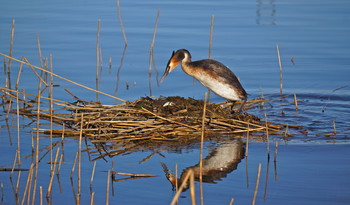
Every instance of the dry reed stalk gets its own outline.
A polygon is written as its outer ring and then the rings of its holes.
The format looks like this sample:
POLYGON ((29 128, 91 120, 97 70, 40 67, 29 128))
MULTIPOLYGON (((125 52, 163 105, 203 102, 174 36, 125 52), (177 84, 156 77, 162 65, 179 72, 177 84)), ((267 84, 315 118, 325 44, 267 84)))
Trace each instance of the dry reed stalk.
MULTIPOLYGON (((103 60, 101 59, 100 58, 100 44, 99 46, 100 42, 100 28, 101 20, 98 20, 97 32, 96 47, 96 77, 95 75, 96 81, 96 90, 99 90, 98 82, 99 76, 99 70, 100 60, 103 60)), ((96 101, 98 101, 98 94, 96 91, 96 101)))
POLYGON ((247 127, 246 142, 245 157, 248 157, 249 147, 249 140, 250 128, 250 124, 248 123, 247 127))
POLYGON ((78 157, 78 153, 80 152, 76 152, 75 159, 74 157, 74 162, 71 170, 70 179, 73 179, 74 172, 76 164, 77 159, 78 157))
POLYGON ((277 159, 278 145, 278 141, 276 141, 275 145, 274 160, 274 170, 275 180, 277 181, 278 178, 277 173, 277 159))
POLYGON ((152 153, 140 161, 139 164, 142 164, 146 162, 150 159, 159 152, 154 152, 152 153))
MULTIPOLYGON (((33 190, 32 203, 33 205, 35 201, 36 191, 37 182, 39 169, 39 137, 40 133, 38 131, 36 134, 35 159, 35 170, 34 181, 33 190)), ((36 116, 36 128, 39 129, 40 127, 40 118, 41 102, 41 98, 40 100, 41 92, 42 82, 43 81, 39 80, 38 85, 38 94, 36 116)))
POLYGON ((40 67, 43 67, 43 61, 41 48, 40 37, 39 35, 36 36, 37 42, 38 50, 40 65, 40 67))
POLYGON ((109 63, 108 69, 109 67, 108 72, 110 75, 112 71, 112 57, 110 56, 108 61, 109 63))
POLYGON ((257 175, 255 188, 254 190, 254 194, 252 200, 252 205, 255 205, 255 203, 257 195, 259 184, 260 179, 261 167, 262 166, 261 163, 260 164, 259 162, 257 175))
POLYGON ((52 185, 55 173, 55 171, 57 163, 58 157, 60 150, 59 146, 56 151, 55 159, 54 162, 53 169, 51 169, 50 174, 50 179, 47 192, 46 195, 47 198, 50 198, 51 197, 52 185))
POLYGON ((112 98, 123 102, 126 102, 126 100, 121 99, 106 93, 99 91, 83 85, 70 80, 66 78, 60 76, 54 73, 52 73, 44 69, 37 66, 35 66, 29 63, 30 62, 25 62, 9 56, 5 54, 1 53, 0 54, 1 55, 5 57, 10 58, 12 58, 11 59, 20 63, 22 63, 36 69, 46 72, 49 74, 51 74, 56 77, 73 84, 86 89, 94 92, 98 92, 98 93, 112 98))
POLYGON ((203 163, 202 158, 203 160, 203 150, 204 144, 205 128, 206 110, 207 102, 208 92, 205 92, 204 97, 203 113, 202 118, 202 124, 200 149, 200 157, 199 168, 200 172, 199 176, 200 188, 200 200, 202 205, 204 204, 203 190, 203 186, 202 182, 203 178, 202 173, 203 163))
POLYGON ((274 158, 275 163, 277 160, 278 146, 278 141, 276 141, 275 143, 275 147, 274 158))
POLYGON ((96 165, 96 161, 94 161, 93 167, 90 180, 90 191, 92 191, 92 185, 94 178, 95 171, 96 165))
POLYGON ((77 201, 79 205, 81 201, 81 159, 82 147, 82 143, 83 127, 83 122, 84 116, 82 112, 81 117, 80 128, 79 139, 78 156, 78 186, 77 201))
MULTIPOLYGON (((31 68, 34 73, 39 79, 42 83, 44 83, 47 88, 49 86, 45 80, 39 75, 35 69, 35 67, 29 62, 27 58, 24 57, 24 60, 26 64, 27 65, 31 68)), ((41 71, 48 72, 48 71, 42 68, 41 67, 41 71)))
POLYGON ((32 163, 29 170, 27 178, 26 184, 23 195, 21 205, 25 205, 24 204, 27 194, 28 191, 29 193, 30 186, 30 182, 32 177, 34 166, 34 164, 32 163))
POLYGON ((282 95, 282 86, 283 88, 282 83, 283 83, 282 76, 282 66, 280 54, 279 48, 277 43, 276 45, 276 48, 278 61, 280 73, 280 95, 282 95))
POLYGON ((113 171, 112 174, 115 175, 123 175, 125 176, 136 177, 134 178, 139 177, 155 177, 160 175, 146 174, 135 174, 131 173, 117 172, 113 171))
POLYGON ((120 25, 122 32, 123 37, 125 46, 125 48, 128 44, 124 28, 121 15, 120 2, 120 0, 117 0, 117 5, 118 17, 120 25))
POLYGON ((195 193, 194 182, 194 175, 193 170, 190 169, 185 176, 182 182, 182 183, 177 191, 170 204, 170 205, 174 205, 178 200, 179 197, 182 192, 182 191, 187 185, 188 181, 190 181, 190 190, 191 200, 192 204, 196 204, 195 202, 195 198, 194 191, 195 193))
POLYGON ((108 205, 109 203, 109 193, 110 185, 111 171, 109 170, 108 169, 107 176, 106 191, 106 203, 104 204, 108 205))
POLYGON ((267 143, 267 147, 268 161, 270 158, 270 149, 269 136, 269 132, 268 127, 267 118, 266 114, 264 114, 266 129, 266 135, 267 143))
MULTIPOLYGON (((53 121, 53 88, 53 78, 51 74, 50 74, 49 89, 49 97, 48 95, 50 105, 49 103, 50 122, 50 151, 50 161, 54 160, 53 159, 53 155, 52 150, 53 149, 52 145, 53 121)), ((53 72, 52 67, 52 56, 50 53, 50 71, 51 73, 53 72)), ((53 168, 53 165, 51 163, 50 167, 52 171, 53 168)))
POLYGON ((214 15, 211 16, 210 32, 209 43, 208 56, 209 60, 211 58, 212 46, 213 33, 214 19, 214 15))
MULTIPOLYGON (((175 190, 177 193, 178 189, 178 165, 176 162, 175 167, 175 190)), ((176 200, 176 203, 178 203, 178 200, 176 200)))
MULTIPOLYGON (((157 14, 154 30, 152 40, 150 47, 149 64, 149 68, 148 72, 149 80, 150 96, 152 96, 152 66, 155 65, 153 61, 154 59, 153 55, 153 51, 156 35, 158 24, 160 13, 160 9, 158 9, 157 14)), ((158 83, 158 78, 157 81, 158 83)))
POLYGON ((119 87, 120 75, 121 67, 122 69, 124 59, 126 52, 127 45, 125 43, 122 55, 120 61, 119 66, 117 70, 117 77, 116 86, 114 94, 116 97, 118 92, 119 87))
MULTIPOLYGON (((11 32, 10 45, 9 56, 12 57, 13 49, 14 38, 15 26, 15 20, 13 19, 12 21, 11 32)), ((8 77, 7 75, 8 83, 7 81, 8 88, 12 89, 11 88, 11 71, 10 73, 11 69, 12 59, 10 58, 9 57, 7 66, 7 71, 8 77)), ((4 62, 5 64, 5 61, 4 62)))
POLYGON ((42 186, 40 186, 39 189, 39 193, 40 199, 39 204, 42 205, 43 205, 43 193, 42 186))
POLYGON ((90 201, 90 205, 94 205, 94 198, 95 192, 92 192, 91 194, 90 201))
POLYGON ((337 133, 336 127, 336 123, 335 120, 332 120, 333 128, 333 132, 335 136, 337 133))
POLYGON ((297 112, 298 110, 298 101, 295 93, 294 95, 294 102, 296 110, 297 112))
POLYGON ((231 198, 229 205, 232 205, 234 201, 234 198, 231 198))
POLYGON ((198 128, 191 126, 186 125, 186 124, 174 121, 160 116, 144 108, 141 109, 155 116, 156 117, 172 123, 178 124, 182 126, 190 128, 194 130, 198 130, 198 128))
MULTIPOLYGON (((60 160, 57 168, 56 175, 59 175, 61 167, 63 160, 63 155, 64 157, 63 153, 61 153, 60 158, 60 160)), ((63 151, 64 150, 60 151, 63 152, 63 151)))
MULTIPOLYGON (((39 96, 32 94, 27 93, 9 89, 7 88, 1 87, 0 90, 8 95, 11 95, 9 96, 16 98, 14 97, 16 96, 4 91, 8 91, 17 93, 21 94, 25 96, 26 95, 31 96, 37 98, 39 97, 39 96)), ((29 103, 24 99, 19 99, 20 101, 29 107, 33 107, 33 104, 29 103)), ((64 104, 57 104, 60 105, 64 105, 66 103, 68 103, 68 102, 60 100, 54 99, 53 100, 53 101, 60 102, 60 103, 64 103, 64 104)), ((42 96, 40 96, 40 98, 48 100, 50 99, 42 96)))
POLYGON ((17 92, 16 93, 16 108, 17 124, 17 148, 19 151, 19 162, 17 163, 21 164, 20 155, 20 127, 19 110, 19 93, 18 93, 20 77, 22 72, 23 64, 21 63, 19 67, 19 70, 17 76, 15 88, 17 92))
POLYGON ((270 161, 268 157, 266 168, 265 182, 264 193, 264 199, 266 202, 267 191, 268 185, 269 171, 270 161))

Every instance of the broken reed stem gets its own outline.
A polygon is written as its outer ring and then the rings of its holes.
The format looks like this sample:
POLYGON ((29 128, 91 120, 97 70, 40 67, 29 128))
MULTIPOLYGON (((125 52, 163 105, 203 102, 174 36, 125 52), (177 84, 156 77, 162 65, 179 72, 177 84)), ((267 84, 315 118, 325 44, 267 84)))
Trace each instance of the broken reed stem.
POLYGON ((259 185, 261 170, 261 165, 262 167, 261 163, 259 163, 258 168, 258 170, 257 175, 255 188, 254 193, 252 200, 252 205, 255 205, 255 203, 257 195, 259 185))
POLYGON ((106 203, 104 204, 108 205, 109 203, 109 194, 110 184, 111 172, 109 169, 107 175, 106 191, 106 203))
POLYGON ((25 199, 27 195, 27 192, 29 192, 30 186, 30 182, 32 177, 34 166, 34 164, 32 163, 29 170, 27 178, 26 184, 23 195, 21 205, 24 205, 25 199))
POLYGON ((268 184, 269 172, 269 168, 270 164, 269 166, 270 161, 268 157, 267 161, 266 170, 265 180, 264 195, 264 201, 266 201, 267 192, 268 184))
MULTIPOLYGON (((95 79, 96 77, 96 90, 99 90, 98 82, 99 76, 99 71, 100 59, 101 61, 100 56, 100 44, 99 46, 100 42, 100 26, 101 20, 98 20, 97 32, 96 47, 96 74, 95 79)), ((98 94, 96 91, 96 101, 98 101, 98 94)))
POLYGON ((91 194, 90 201, 90 205, 94 205, 94 198, 95 192, 92 192, 91 194))
POLYGON ((208 56, 209 60, 211 58, 212 46, 213 33, 214 19, 214 15, 211 16, 210 32, 209 43, 208 56))
POLYGON ((74 159, 74 161, 71 171, 70 177, 72 180, 73 177, 76 164, 76 162, 78 157, 78 153, 77 151, 74 159))
POLYGON ((333 127, 334 131, 334 135, 338 134, 337 133, 336 128, 336 124, 335 120, 332 120, 333 127))
MULTIPOLYGON (((57 169, 56 175, 59 175, 61 167, 63 160, 63 155, 64 157, 63 153, 61 153, 60 158, 60 159, 57 169)), ((64 150, 60 151, 63 152, 63 151, 64 150)))
POLYGON ((39 200, 40 205, 43 205, 43 193, 42 186, 40 186, 39 188, 40 202, 39 200))
POLYGON ((294 100, 296 111, 298 111, 298 103, 297 98, 295 93, 294 96, 294 100))
POLYGON ((203 178, 202 174, 203 163, 202 158, 203 160, 203 150, 204 144, 205 128, 206 110, 207 102, 208 92, 205 92, 204 97, 203 113, 202 118, 202 127, 201 136, 200 153, 200 158, 199 167, 200 173, 199 177, 200 185, 200 200, 202 205, 204 204, 203 193, 203 183, 202 185, 203 178))
POLYGON ((93 167, 90 180, 90 188, 92 191, 92 185, 94 178, 95 171, 96 165, 96 161, 94 161, 93 167))
MULTIPOLYGON (((66 78, 60 76, 54 73, 52 73, 42 68, 33 65, 28 62, 22 61, 2 53, 0 53, 0 55, 4 56, 5 57, 10 58, 15 61, 19 62, 42 71, 47 72, 49 74, 51 74, 56 77, 73 84, 77 86, 81 87, 94 92, 98 92, 100 94, 110 97, 114 99, 119 100, 123 102, 127 102, 127 101, 116 97, 106 93, 99 91, 83 85, 70 80, 66 78)), ((3 89, 5 88, 0 88, 3 89)))
POLYGON ((39 55, 40 67, 43 67, 43 61, 41 48, 40 37, 39 35, 36 36, 37 40, 38 52, 39 55))
MULTIPOLYGON (((154 58, 153 55, 153 50, 155 42, 156 35, 158 24, 160 14, 160 10, 159 8, 157 12, 157 16, 156 18, 154 30, 152 40, 150 47, 149 64, 149 71, 148 69, 149 80, 150 96, 152 96, 152 66, 156 64, 153 63, 154 58)), ((158 82, 158 79, 157 80, 158 82)))
POLYGON ((117 70, 117 75, 116 88, 114 94, 116 97, 118 92, 119 87, 120 75, 121 68, 122 68, 125 55, 126 51, 127 45, 125 45, 123 51, 120 61, 119 66, 117 70))
POLYGON ((58 157, 60 150, 59 146, 56 151, 55 159, 53 163, 53 169, 51 169, 50 174, 50 179, 47 192, 46 197, 49 198, 51 197, 52 185, 55 174, 55 171, 57 163, 58 157))
POLYGON ((125 46, 127 46, 128 43, 127 40, 123 24, 121 14, 120 4, 120 0, 117 0, 117 4, 118 18, 122 32, 125 46))
POLYGON ((278 146, 278 141, 275 142, 275 147, 274 158, 274 162, 278 161, 277 160, 278 146))
POLYGON ((270 150, 269 137, 269 133, 267 119, 266 112, 264 115, 265 119, 266 133, 267 147, 268 161, 270 158, 270 150))
MULTIPOLYGON (((10 47, 9 56, 12 57, 13 51, 14 34, 15 30, 15 21, 13 18, 12 23, 11 30, 10 47)), ((8 88, 12 89, 11 88, 11 75, 10 73, 12 61, 11 57, 10 59, 9 57, 7 66, 8 82, 7 81, 8 88)), ((4 62, 5 64, 5 61, 4 62)))
MULTIPOLYGON (((38 74, 34 68, 35 67, 31 64, 30 63, 27 58, 24 57, 24 59, 27 65, 29 65, 29 66, 37 77, 39 78, 41 82, 45 84, 46 87, 48 87, 48 85, 46 81, 38 74)), ((41 67, 41 71, 48 72, 48 71, 42 68, 41 67)))
POLYGON ((232 205, 234 201, 234 198, 231 198, 229 205, 232 205))
POLYGON ((282 86, 283 88, 282 84, 282 80, 283 82, 282 77, 282 66, 280 54, 279 48, 277 43, 276 45, 276 48, 278 61, 280 73, 280 95, 282 95, 282 86))

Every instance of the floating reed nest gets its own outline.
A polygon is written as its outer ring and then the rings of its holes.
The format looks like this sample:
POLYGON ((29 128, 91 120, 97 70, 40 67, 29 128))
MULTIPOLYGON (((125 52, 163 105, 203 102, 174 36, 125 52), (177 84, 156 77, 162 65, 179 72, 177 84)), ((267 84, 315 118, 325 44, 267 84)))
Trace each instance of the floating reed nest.
MULTIPOLYGON (((124 153, 146 150, 157 150, 170 147, 174 148, 187 146, 199 141, 203 131, 207 140, 218 138, 224 136, 245 137, 248 132, 253 136, 266 136, 266 131, 271 135, 286 135, 285 125, 262 121, 258 117, 246 112, 237 114, 236 110, 240 105, 238 102, 231 111, 232 104, 228 103, 206 103, 202 100, 196 100, 191 98, 175 97, 164 97, 156 98, 144 97, 132 102, 125 102, 121 104, 113 105, 104 105, 100 103, 81 100, 79 98, 74 104, 56 100, 54 103, 61 106, 61 108, 53 110, 52 115, 46 110, 41 110, 39 114, 35 106, 29 106, 34 101, 28 101, 25 108, 20 108, 18 114, 36 120, 38 116, 43 120, 51 121, 58 125, 64 125, 64 129, 60 129, 34 128, 33 132, 37 132, 54 137, 77 137, 81 135, 90 140, 98 151, 99 158, 107 155, 112 156, 124 153), (203 122, 203 113, 205 109, 205 118, 203 122)), ((246 111, 260 105, 268 100, 264 99, 247 101, 245 107, 246 111)), ((3 99, 16 96, 7 94, 3 99)), ((17 113, 17 109, 12 109, 11 113, 17 113)))

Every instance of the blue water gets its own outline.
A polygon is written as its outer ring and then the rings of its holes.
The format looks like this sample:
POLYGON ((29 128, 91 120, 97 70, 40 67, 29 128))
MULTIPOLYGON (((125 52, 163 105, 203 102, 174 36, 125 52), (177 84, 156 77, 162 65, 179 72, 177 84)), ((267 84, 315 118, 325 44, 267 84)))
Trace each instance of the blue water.
MULTIPOLYGON (((210 18, 214 14, 214 27, 211 57, 230 67, 241 80, 251 99, 262 95, 266 98, 278 99, 279 95, 279 70, 275 44, 279 45, 283 69, 283 94, 289 96, 281 100, 275 100, 263 108, 248 111, 261 117, 265 114, 270 121, 298 125, 310 131, 307 135, 297 132, 288 142, 281 141, 277 164, 278 180, 274 179, 273 162, 270 162, 269 179, 266 201, 263 196, 266 170, 266 143, 253 143, 249 149, 249 185, 247 189, 245 172, 246 158, 242 159, 237 168, 216 184, 204 183, 204 198, 206 204, 228 204, 231 198, 235 199, 234 204, 250 204, 255 184, 257 164, 262 163, 263 171, 256 204, 348 204, 350 200, 349 158, 350 80, 350 2, 343 0, 327 2, 318 0, 306 1, 267 1, 262 0, 252 1, 168 1, 134 1, 120 1, 122 18, 128 43, 121 68, 117 96, 128 101, 151 95, 148 74, 150 49, 158 8, 160 13, 154 48, 154 57, 159 76, 163 74, 167 62, 173 50, 185 48, 190 51, 194 60, 208 58, 210 18), (336 122, 338 136, 325 137, 324 134, 333 132, 332 120, 336 122), (294 92, 299 100, 298 112, 294 108, 293 97, 294 92), (131 85, 126 89, 127 82, 131 85)), ((97 20, 101 20, 100 44, 102 55, 102 75, 98 89, 112 95, 116 92, 117 75, 124 49, 124 42, 115 1, 21 1, 15 0, 2 3, 0 9, 0 53, 9 54, 12 19, 16 20, 13 57, 20 59, 24 56, 34 65, 40 66, 36 37, 40 37, 43 57, 48 58, 52 53, 54 73, 95 89, 96 47, 97 20), (109 62, 112 58, 112 69, 109 73, 109 62)), ((115 196, 110 195, 110 204, 168 204, 174 195, 159 162, 164 162, 173 170, 176 162, 181 170, 198 162, 199 154, 198 145, 178 152, 162 150, 166 158, 157 155, 141 166, 138 162, 151 153, 147 151, 113 158, 117 171, 162 175, 154 178, 131 180, 114 183, 115 196)), ((151 87, 153 96, 180 96, 202 99, 207 89, 177 68, 166 79, 161 85, 157 87, 156 70, 152 71, 151 87)), ((61 194, 55 178, 53 203, 58 205, 58 200, 74 203, 69 177, 78 143, 73 139, 67 139, 65 147, 66 163, 62 167, 60 179, 63 187, 61 194)), ((11 167, 17 147, 17 135, 15 127, 10 127, 13 146, 9 145, 10 138, 4 115, 1 115, 0 150, 7 155, 0 155, 0 167, 11 167)), ((96 101, 95 93, 55 78, 54 98, 69 101, 75 101, 63 88, 67 88, 81 99, 96 101)), ((98 160, 93 189, 95 193, 95 202, 104 203, 107 174, 103 171, 111 169, 111 158, 107 161, 98 160)), ((89 181, 93 163, 83 154, 83 178, 82 204, 90 203, 89 181)), ((0 182, 5 188, 0 193, 1 204, 15 204, 8 172, 0 172, 0 182)), ((29 67, 24 67, 20 84, 27 92, 36 94, 38 80, 29 67)), ((23 132, 21 136, 22 156, 31 154, 31 135, 23 132)), ((48 182, 48 158, 39 166, 43 177, 39 179, 39 185, 46 191, 48 182)), ((99 94, 99 100, 106 104, 115 104, 115 100, 99 94)), ((16 79, 19 63, 12 62, 12 82, 16 79)), ((183 193, 180 204, 190 204, 189 191, 183 193)), ((22 172, 21 185, 21 195, 24 189, 27 173, 22 172)), ((212 94, 211 102, 221 102, 225 100, 212 94)), ((49 139, 41 139, 40 143, 41 149, 49 144, 49 139)), ((30 157, 22 161, 27 169, 31 161, 30 157)), ((0 82, 3 88, 6 75, 2 74, 0 82)), ((29 119, 21 119, 23 125, 29 123, 29 119)), ((208 143, 205 148, 206 154, 211 151, 208 143)), ((32 130, 30 126, 22 130, 32 130)), ((0 64, 5 63, 1 56, 0 64)), ((43 107, 49 105, 44 101, 43 107)))

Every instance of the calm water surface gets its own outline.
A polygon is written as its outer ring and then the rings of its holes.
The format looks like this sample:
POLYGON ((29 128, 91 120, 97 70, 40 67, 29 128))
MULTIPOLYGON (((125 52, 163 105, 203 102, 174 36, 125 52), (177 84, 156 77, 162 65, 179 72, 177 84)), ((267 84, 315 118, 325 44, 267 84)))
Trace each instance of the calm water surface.
MULTIPOLYGON (((248 111, 261 117, 265 114, 270 121, 302 126, 310 132, 306 135, 295 131, 295 136, 287 141, 280 141, 276 166, 272 160, 267 164, 266 143, 251 143, 249 147, 249 157, 237 159, 226 151, 239 152, 245 142, 220 141, 206 142, 205 149, 207 160, 227 162, 231 170, 219 173, 215 183, 204 183, 204 200, 206 204, 229 204, 231 198, 235 199, 234 204, 249 204, 253 195, 258 164, 262 162, 262 172, 256 204, 348 204, 350 200, 350 147, 349 143, 350 129, 350 57, 350 2, 343 0, 327 2, 316 0, 306 1, 224 1, 120 1, 121 13, 128 43, 123 60, 124 44, 115 1, 44 1, 24 2, 15 0, 4 2, 0 8, 0 52, 8 55, 12 19, 16 20, 13 56, 19 59, 24 55, 33 65, 40 65, 36 37, 40 37, 43 56, 47 58, 52 54, 54 73, 95 89, 96 45, 97 21, 101 20, 100 46, 102 53, 102 78, 99 84, 99 90, 113 95, 116 91, 117 74, 120 67, 117 96, 128 101, 149 95, 152 87, 152 96, 180 96, 202 99, 206 88, 176 68, 161 85, 157 86, 157 72, 153 69, 150 87, 148 75, 149 63, 149 54, 158 7, 161 11, 154 48, 154 57, 159 75, 163 74, 167 62, 173 50, 185 48, 191 52, 194 60, 208 58, 210 16, 215 15, 212 52, 212 57, 229 66, 240 79, 252 99, 261 96, 275 100, 260 109, 248 111), (279 71, 275 45, 280 47, 283 70, 283 93, 288 96, 279 101, 279 71), (336 122, 338 136, 326 137, 321 135, 333 132, 332 121, 336 122), (299 110, 295 110, 293 99, 294 92, 299 100, 299 110), (109 58, 112 62, 110 72, 109 58), (131 86, 126 89, 127 81, 131 86)), ((165 163, 170 170, 175 170, 175 162, 179 167, 179 172, 196 165, 199 158, 199 145, 189 147, 159 151, 165 156, 156 155, 142 165, 138 163, 153 152, 147 150, 96 162, 96 172, 92 190, 95 194, 95 204, 105 203, 106 195, 107 170, 111 169, 113 160, 115 170, 123 172, 154 174, 160 177, 113 182, 110 195, 110 204, 169 204, 175 193, 165 177, 160 162, 165 163)), ((65 156, 59 178, 54 179, 52 204, 73 203, 77 182, 75 176, 72 187, 69 177, 78 143, 73 139, 66 139, 64 148, 65 156)), ((0 137, 0 167, 11 167, 17 148, 17 129, 8 126, 5 121, 5 115, 1 115, 0 137)), ((75 101, 62 88, 67 88, 81 99, 96 101, 94 93, 56 78, 54 83, 61 86, 55 88, 54 98, 69 101, 75 101)), ((82 205, 90 202, 90 179, 93 163, 86 153, 82 163, 82 205)), ((8 172, 0 172, 0 204, 16 204, 13 189, 8 172)), ((21 131, 22 167, 29 168, 31 161, 31 135, 21 131)), ((38 80, 29 68, 24 69, 20 85, 29 93, 36 94, 38 80)), ((45 195, 49 181, 49 158, 45 157, 40 165, 38 186, 42 186, 45 195)), ((21 172, 20 200, 22 198, 28 172, 21 172)), ((180 204, 190 204, 189 191, 182 193, 180 204)), ((117 103, 113 99, 100 95, 99 100, 106 104, 117 103)), ((12 63, 12 79, 16 79, 19 63, 12 63)), ((50 143, 48 139, 41 139, 40 146, 43 150, 50 143)), ((211 102, 223 102, 222 98, 212 95, 211 102)), ((4 87, 6 75, 2 74, 0 84, 4 87)), ((22 127, 32 121, 21 119, 22 127)), ((22 129, 32 130, 33 125, 22 129)), ((5 63, 2 57, 0 63, 5 63)))

